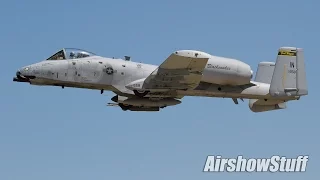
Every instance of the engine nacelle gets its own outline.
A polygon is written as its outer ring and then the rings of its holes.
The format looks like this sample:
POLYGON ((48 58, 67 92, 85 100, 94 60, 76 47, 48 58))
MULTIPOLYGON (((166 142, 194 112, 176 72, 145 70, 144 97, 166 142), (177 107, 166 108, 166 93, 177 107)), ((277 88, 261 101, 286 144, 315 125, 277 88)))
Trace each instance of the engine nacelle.
POLYGON ((226 85, 240 85, 249 84, 251 79, 253 75, 253 72, 248 64, 238 60, 221 57, 211 56, 213 57, 209 59, 205 69, 204 68, 203 75, 201 81, 215 84, 226 85))

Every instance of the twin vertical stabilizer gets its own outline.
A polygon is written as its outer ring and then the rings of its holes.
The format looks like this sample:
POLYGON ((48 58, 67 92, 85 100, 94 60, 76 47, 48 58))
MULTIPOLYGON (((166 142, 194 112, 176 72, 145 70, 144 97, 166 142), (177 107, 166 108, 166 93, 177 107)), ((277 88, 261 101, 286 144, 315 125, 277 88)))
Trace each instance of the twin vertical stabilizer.
POLYGON ((308 91, 306 77, 306 73, 304 59, 304 54, 303 49, 299 48, 291 47, 281 47, 278 52, 277 58, 276 62, 263 62, 259 63, 257 73, 255 79, 256 82, 270 84, 269 94, 275 98, 271 100, 261 99, 249 99, 249 105, 250 109, 254 112, 261 112, 282 109, 286 109, 286 102, 281 98, 286 97, 292 97, 299 98, 300 96, 307 95, 308 91))
POLYGON ((300 96, 307 95, 308 93, 306 77, 305 65, 304 60, 304 54, 303 49, 299 48, 291 47, 281 47, 278 52, 278 54, 270 86, 270 92, 271 96, 300 96))

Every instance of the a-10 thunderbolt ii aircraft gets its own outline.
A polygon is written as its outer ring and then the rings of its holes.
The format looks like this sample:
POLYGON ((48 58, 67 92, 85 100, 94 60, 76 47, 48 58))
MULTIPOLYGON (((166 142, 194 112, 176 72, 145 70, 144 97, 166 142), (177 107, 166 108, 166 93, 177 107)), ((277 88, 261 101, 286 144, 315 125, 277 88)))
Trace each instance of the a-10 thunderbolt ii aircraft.
POLYGON ((299 100, 301 96, 308 94, 305 69, 303 49, 292 47, 282 47, 278 50, 276 62, 263 62, 259 63, 257 72, 254 80, 252 80, 253 72, 250 67, 245 63, 235 59, 214 56, 204 52, 193 50, 181 50, 173 52, 160 66, 140 63, 131 61, 129 56, 125 56, 125 59, 105 58, 83 50, 66 48, 59 51, 47 59, 38 63, 26 66, 17 71, 13 81, 20 82, 27 82, 33 85, 39 85, 95 89, 104 92, 104 90, 112 91, 116 94, 111 100, 115 103, 109 103, 110 106, 120 106, 122 110, 141 111, 158 111, 162 108, 179 104, 184 96, 196 96, 229 98, 233 100, 235 104, 238 104, 238 99, 249 99, 249 107, 254 112, 261 112, 286 108, 286 102, 293 100, 299 100))

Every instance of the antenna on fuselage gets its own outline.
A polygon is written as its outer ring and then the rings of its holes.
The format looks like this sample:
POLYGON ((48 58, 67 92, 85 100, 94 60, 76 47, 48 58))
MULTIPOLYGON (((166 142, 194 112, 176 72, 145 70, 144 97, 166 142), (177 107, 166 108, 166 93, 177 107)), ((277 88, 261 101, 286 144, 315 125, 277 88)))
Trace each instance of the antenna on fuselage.
POLYGON ((125 61, 130 61, 131 59, 131 57, 129 56, 123 56, 125 57, 125 61))

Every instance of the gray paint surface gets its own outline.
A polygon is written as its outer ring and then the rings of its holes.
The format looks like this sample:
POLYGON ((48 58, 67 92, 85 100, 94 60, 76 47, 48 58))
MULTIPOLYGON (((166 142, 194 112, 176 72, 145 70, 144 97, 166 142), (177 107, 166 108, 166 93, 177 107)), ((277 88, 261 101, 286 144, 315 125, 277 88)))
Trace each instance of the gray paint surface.
POLYGON ((41 85, 83 88, 92 89, 112 91, 117 95, 112 99, 115 103, 111 105, 120 106, 123 110, 144 111, 157 111, 161 108, 181 103, 176 99, 180 99, 186 96, 198 96, 232 98, 237 105, 237 98, 251 99, 249 103, 249 108, 255 112, 259 112, 285 108, 284 104, 286 101, 300 99, 300 96, 307 95, 307 88, 303 54, 303 50, 299 48, 281 47, 279 51, 276 63, 266 62, 259 63, 257 74, 254 81, 251 80, 253 73, 249 65, 238 60, 214 56, 204 52, 192 50, 183 50, 174 52, 159 66, 134 62, 126 60, 102 57, 89 52, 77 49, 63 49, 46 60, 41 62, 23 67, 17 73, 13 81, 24 82, 28 82, 33 85, 41 85))

